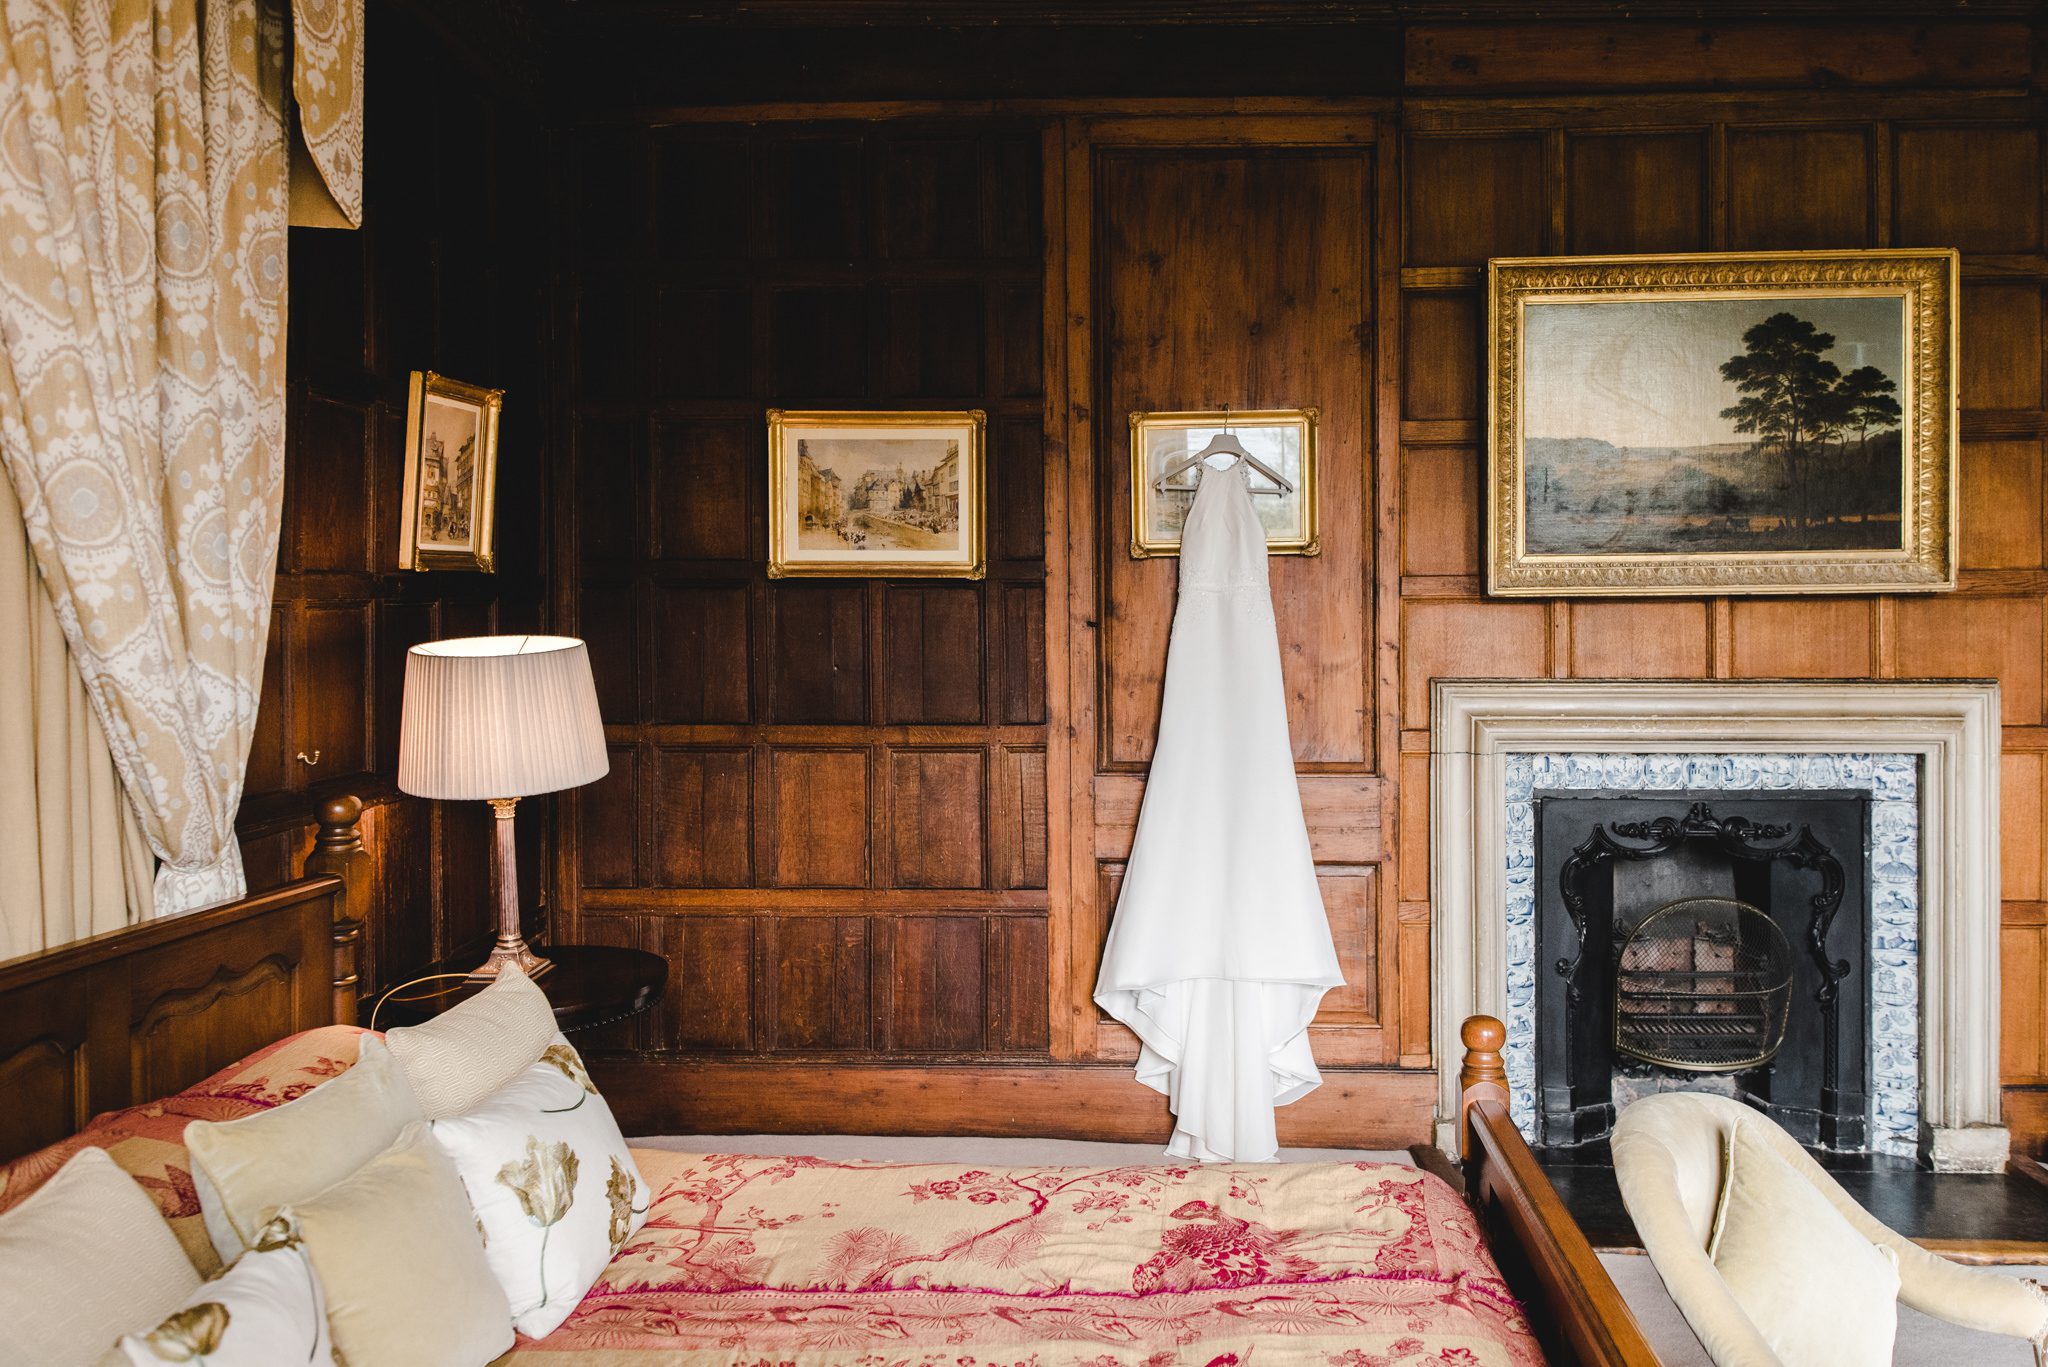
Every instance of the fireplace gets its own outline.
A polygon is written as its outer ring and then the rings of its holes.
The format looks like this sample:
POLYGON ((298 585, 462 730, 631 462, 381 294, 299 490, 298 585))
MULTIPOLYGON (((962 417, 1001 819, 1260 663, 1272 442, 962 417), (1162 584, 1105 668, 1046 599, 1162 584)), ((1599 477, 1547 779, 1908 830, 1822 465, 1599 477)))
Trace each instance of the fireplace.
MULTIPOLYGON (((1995 681, 1757 681, 1432 680, 1430 770, 1431 1040, 1438 1066, 1436 1142, 1459 1145, 1456 1049, 1460 1021, 1477 1011, 1502 1018, 1509 1030, 1502 1052, 1516 1121, 1531 1140, 1539 1140, 1538 1054, 1553 1031, 1539 1020, 1538 992, 1562 955, 1540 951, 1535 793, 1596 793, 1680 800, 1640 818, 1683 820, 1694 801, 1706 801, 1716 821, 1742 812, 1731 801, 1773 801, 1794 793, 1869 793, 1868 866, 1852 874, 1844 860, 1844 902, 1824 941, 1835 964, 1861 944, 1868 962, 1838 989, 1869 994, 1861 1011, 1840 1004, 1838 1028, 1866 1031, 1859 1050, 1837 1041, 1840 1060, 1867 1059, 1868 1150, 1919 1158, 1941 1171, 2002 1171, 2009 1151, 1999 1081, 1999 695, 1995 681), (1840 917, 1867 915, 1867 937, 1853 941, 1840 917), (1867 904, 1852 906, 1851 889, 1867 887, 1867 904)), ((1768 1104, 1804 1110, 1785 1075, 1799 1003, 1813 998, 1797 975, 1820 972, 1800 931, 1774 916, 1792 946, 1795 978, 1786 1045, 1774 1056, 1768 1104)), ((1678 1085, 1658 1074, 1637 1078, 1627 1056, 1603 1076, 1609 1095, 1586 1106, 1625 1104, 1632 1087, 1678 1085)), ((1727 873, 1724 887, 1691 891, 1765 909, 1727 873)), ((1673 1071, 1697 1086, 1736 1088, 1740 1075, 1673 1071)), ((1855 1107, 1814 1104, 1816 1136, 1824 1110, 1836 1110, 1836 1144, 1855 1107)), ((1865 847, 1853 839, 1834 840, 1815 835, 1840 857, 1865 847)), ((1834 1090, 1850 1094, 1858 1084, 1852 1071, 1838 1071, 1834 1090)), ((1804 899, 1814 895, 1811 871, 1801 871, 1804 899)), ((1599 1089, 1592 1072, 1567 1083, 1599 1089)))
POLYGON ((1857 1153, 1870 1147, 1868 852, 1872 794, 1858 790, 1629 792, 1599 789, 1533 791, 1536 856, 1536 1140, 1547 1146, 1575 1146, 1604 1138, 1625 1101, 1658 1090, 1712 1090, 1756 1104, 1808 1145, 1857 1153))

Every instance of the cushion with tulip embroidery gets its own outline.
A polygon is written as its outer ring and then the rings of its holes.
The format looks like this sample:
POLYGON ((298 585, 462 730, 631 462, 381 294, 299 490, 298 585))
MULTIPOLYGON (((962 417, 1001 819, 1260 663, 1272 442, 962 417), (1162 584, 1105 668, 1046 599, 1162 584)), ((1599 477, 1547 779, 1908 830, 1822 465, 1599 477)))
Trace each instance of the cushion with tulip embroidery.
POLYGON ((318 1280, 295 1233, 284 1222, 276 1222, 260 1236, 255 1250, 243 1255, 229 1270, 204 1285, 154 1328, 125 1336, 104 1363, 152 1367, 165 1363, 202 1363, 209 1367, 285 1367, 290 1364, 335 1367, 324 1301, 318 1280))
POLYGON ((432 1133, 454 1161, 477 1215, 489 1262, 512 1307, 514 1328, 534 1338, 543 1337, 564 1321, 646 1217, 649 1194, 610 1109, 591 1081, 576 1051, 558 1035, 538 1060, 469 1114, 430 1121, 432 1133))

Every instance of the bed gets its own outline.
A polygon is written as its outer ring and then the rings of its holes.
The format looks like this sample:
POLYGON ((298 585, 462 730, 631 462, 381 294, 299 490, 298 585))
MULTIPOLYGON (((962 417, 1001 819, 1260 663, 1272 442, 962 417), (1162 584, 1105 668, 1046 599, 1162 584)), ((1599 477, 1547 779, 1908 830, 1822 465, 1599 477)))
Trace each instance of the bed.
MULTIPOLYGON (((1378 1163, 999 1168, 637 1150, 656 1199, 648 1220, 566 1325, 541 1342, 522 1340, 509 1359, 542 1367, 621 1367, 688 1354, 712 1361, 969 1367, 1030 1362, 1095 1367, 1164 1367, 1170 1363, 1316 1362, 1338 1367, 1528 1367, 1537 1362, 1650 1367, 1658 1360, 1507 1116, 1499 1022, 1475 1017, 1465 1029, 1463 1172, 1378 1163)), ((354 804, 328 804, 309 877, 280 890, 0 965, 0 1088, 19 1101, 0 1126, 0 1210, 23 1198, 82 1144, 102 1145, 149 1190, 196 1262, 211 1260, 180 1139, 185 1123, 279 1105, 347 1068, 354 1058, 354 804)))

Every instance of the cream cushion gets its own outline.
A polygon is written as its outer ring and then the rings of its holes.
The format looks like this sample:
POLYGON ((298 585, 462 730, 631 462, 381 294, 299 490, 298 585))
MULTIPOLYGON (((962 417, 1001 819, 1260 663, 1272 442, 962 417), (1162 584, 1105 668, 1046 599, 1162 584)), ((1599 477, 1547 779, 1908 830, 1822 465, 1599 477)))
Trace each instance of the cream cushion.
POLYGON ((1899 1279, 1895 1252, 1872 1244, 1759 1137, 1762 1119, 1736 1124, 1725 1150, 1721 1199, 1707 1252, 1728 1290, 1781 1360, 1807 1367, 1889 1367, 1896 1335, 1899 1279))
POLYGON ((200 1278, 150 1197, 97 1146, 77 1152, 47 1183, 0 1219, 0 1360, 49 1367, 88 1367, 102 1357, 124 1325, 156 1323, 200 1286, 200 1278))
POLYGON ((454 1161, 482 1229, 489 1263, 511 1304, 514 1328, 536 1339, 548 1335, 564 1321, 646 1217, 649 1193, 609 1107, 591 1082, 575 1050, 559 1034, 540 1059, 474 1112, 429 1122, 432 1133, 454 1161))
POLYGON ((2048 1300, 2027 1283, 1950 1263, 1895 1234, 1862 1209, 1792 1138, 1753 1109, 1729 1098, 1695 1093, 1672 1093, 1638 1099, 1620 1116, 1610 1143, 1621 1196, 1644 1246, 1672 1298, 1717 1367, 1784 1367, 1777 1355, 1729 1291, 1706 1252, 1719 1202, 1727 1141, 1737 1126, 1752 1121, 1761 1140, 1870 1243, 1891 1249, 1898 1261, 1901 1304, 1963 1327, 2028 1339, 2048 1331, 2048 1300))
POLYGON ((118 1346, 119 1356, 110 1360, 128 1367, 159 1367, 163 1362, 203 1362, 206 1367, 277 1367, 282 1364, 334 1367, 324 1303, 317 1280, 303 1252, 294 1242, 244 1254, 230 1270, 199 1288, 153 1328, 126 1335, 118 1346))
POLYGON ((422 1122, 407 1126, 396 1143, 323 1193, 285 1206, 278 1217, 301 1241, 323 1289, 335 1350, 352 1367, 479 1367, 513 1346, 510 1308, 488 1264, 474 1216, 453 1165, 422 1122))
POLYGON ((557 1032, 555 1017, 544 992, 515 966, 508 966, 483 990, 423 1025, 389 1030, 385 1042, 405 1074, 428 1120, 471 1112, 538 1059, 557 1032))
POLYGON ((421 1119, 420 1108, 401 1070, 375 1035, 363 1035, 355 1066, 290 1102, 270 1110, 222 1122, 195 1121, 186 1128, 184 1138, 207 1231, 224 1264, 232 1264, 283 1205, 324 1191, 391 1145, 406 1124, 421 1119))

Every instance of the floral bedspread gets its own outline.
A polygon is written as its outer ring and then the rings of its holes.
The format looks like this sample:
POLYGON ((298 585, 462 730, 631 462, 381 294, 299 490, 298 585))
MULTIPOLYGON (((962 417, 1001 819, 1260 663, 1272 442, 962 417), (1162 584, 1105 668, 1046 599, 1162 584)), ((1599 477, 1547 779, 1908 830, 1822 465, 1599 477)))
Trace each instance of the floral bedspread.
POLYGON ((295 1034, 259 1050, 174 1096, 97 1116, 80 1133, 0 1167, 0 1213, 20 1203, 84 1147, 100 1146, 153 1197, 202 1276, 220 1272, 220 1261, 206 1234, 182 1136, 186 1125, 194 1119, 228 1120, 283 1104, 354 1065, 361 1029, 336 1025, 295 1034))
POLYGON ((629 1367, 655 1359, 761 1367, 1180 1367, 1326 1364, 1330 1367, 1534 1367, 1542 1358, 1461 1200, 1438 1179, 1409 1166, 1370 1164, 995 1169, 635 1151, 643 1175, 658 1194, 649 1219, 566 1324, 543 1341, 522 1340, 506 1360, 546 1367, 629 1367))

